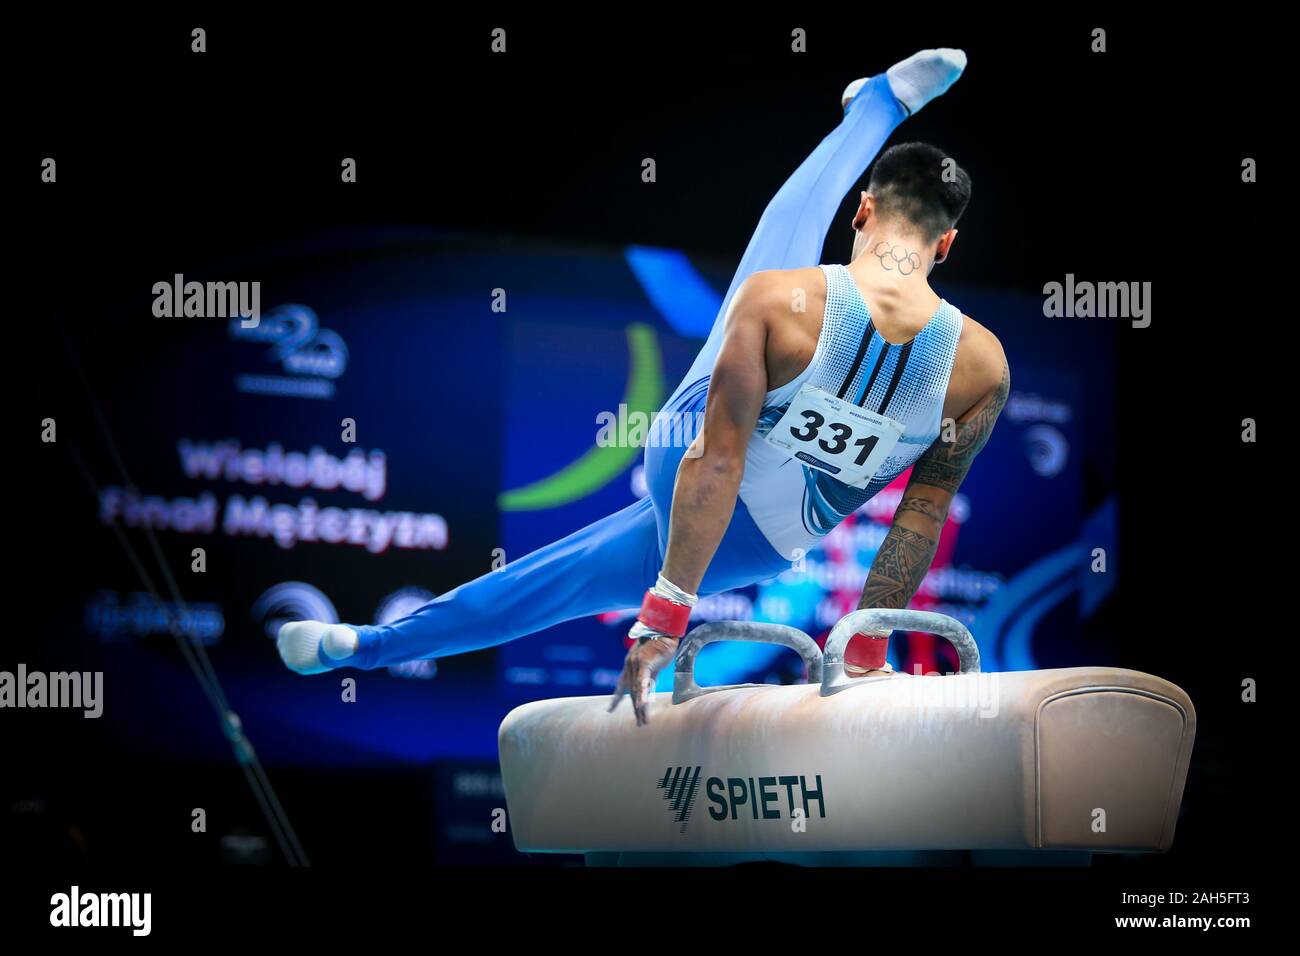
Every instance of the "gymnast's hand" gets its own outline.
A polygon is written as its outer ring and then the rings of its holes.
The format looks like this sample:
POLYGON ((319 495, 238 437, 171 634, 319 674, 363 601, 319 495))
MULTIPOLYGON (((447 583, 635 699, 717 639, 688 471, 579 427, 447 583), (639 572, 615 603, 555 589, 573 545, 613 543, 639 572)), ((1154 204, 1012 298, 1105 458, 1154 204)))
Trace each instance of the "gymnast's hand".
POLYGON ((648 723, 648 704, 659 672, 675 658, 681 640, 652 630, 639 622, 634 625, 630 635, 636 642, 628 649, 623 670, 610 703, 609 712, 614 712, 625 694, 630 694, 637 725, 642 727, 648 723))

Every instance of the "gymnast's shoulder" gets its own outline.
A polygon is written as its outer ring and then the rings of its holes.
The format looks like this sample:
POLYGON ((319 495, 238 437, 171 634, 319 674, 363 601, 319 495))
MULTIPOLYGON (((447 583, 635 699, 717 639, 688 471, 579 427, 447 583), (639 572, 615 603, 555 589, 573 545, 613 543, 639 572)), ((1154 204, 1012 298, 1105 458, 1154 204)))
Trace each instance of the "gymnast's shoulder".
POLYGON ((803 268, 762 270, 755 272, 746 278, 736 292, 731 309, 733 313, 740 311, 752 316, 787 317, 793 314, 819 313, 819 305, 824 302, 826 294, 826 277, 819 266, 803 268))
POLYGON ((1009 366, 1002 343, 992 331, 968 315, 963 314, 959 343, 954 363, 954 374, 959 374, 966 388, 979 394, 1005 392, 1009 389, 1010 377, 1009 366))

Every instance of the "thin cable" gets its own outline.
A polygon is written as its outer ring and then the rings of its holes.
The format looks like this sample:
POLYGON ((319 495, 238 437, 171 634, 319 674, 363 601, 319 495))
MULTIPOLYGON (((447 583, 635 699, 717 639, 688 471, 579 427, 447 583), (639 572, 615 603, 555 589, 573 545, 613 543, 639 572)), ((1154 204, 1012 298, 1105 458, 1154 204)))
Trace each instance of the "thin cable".
MULTIPOLYGON (((214 668, 202 645, 185 638, 182 616, 187 609, 169 565, 150 527, 145 524, 144 531, 174 602, 175 610, 167 609, 129 540, 115 519, 112 525, 118 540, 156 605, 172 618, 171 632, 185 660, 221 720, 223 732, 230 742, 250 787, 290 866, 310 866, 303 849, 239 719, 229 705, 214 668)), ((59 334, 88 399, 101 434, 120 473, 125 487, 135 492, 106 420, 70 343, 60 328, 59 334)), ((74 462, 98 503, 101 499, 100 490, 75 447, 71 447, 74 462)))
MULTIPOLYGON (((196 652, 202 646, 186 641, 180 614, 165 605, 133 546, 116 520, 112 527, 130 562, 156 606, 169 615, 170 631, 177 645, 222 725, 223 732, 230 742, 247 781, 286 859, 291 866, 309 865, 301 846, 248 739, 243 733, 238 717, 224 702, 225 698, 214 675, 207 676, 196 659, 196 652)), ((68 446, 79 471, 96 500, 100 499, 100 490, 74 446, 68 446)))

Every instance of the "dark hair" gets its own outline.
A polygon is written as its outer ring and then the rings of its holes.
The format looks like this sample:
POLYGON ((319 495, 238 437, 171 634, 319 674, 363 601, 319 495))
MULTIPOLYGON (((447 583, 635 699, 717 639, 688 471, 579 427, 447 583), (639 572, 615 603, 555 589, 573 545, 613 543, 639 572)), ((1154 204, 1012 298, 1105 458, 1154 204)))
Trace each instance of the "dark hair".
POLYGON ((935 241, 945 231, 955 225, 965 209, 971 194, 971 180, 969 174, 937 147, 923 143, 909 143, 892 146, 876 160, 867 190, 875 197, 878 212, 883 218, 901 217, 921 232, 927 242, 935 241))

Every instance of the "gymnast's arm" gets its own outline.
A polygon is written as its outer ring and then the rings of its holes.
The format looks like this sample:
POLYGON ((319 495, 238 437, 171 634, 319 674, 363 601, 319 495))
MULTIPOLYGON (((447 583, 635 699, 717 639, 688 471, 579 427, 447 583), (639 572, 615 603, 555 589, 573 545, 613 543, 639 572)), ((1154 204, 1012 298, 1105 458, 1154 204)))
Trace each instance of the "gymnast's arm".
POLYGON ((983 377, 990 379, 997 375, 996 383, 957 420, 952 440, 945 442, 943 433, 915 463, 907 486, 894 517, 892 526, 877 554, 864 587, 859 608, 905 608, 929 570, 952 500, 974 460, 987 441, 1009 394, 1010 376, 1005 357, 997 340, 990 335, 991 346, 986 347, 980 361, 985 367, 983 377))
POLYGON ((677 474, 671 510, 668 544, 662 574, 668 581, 688 592, 695 594, 732 518, 744 470, 746 446, 757 422, 767 390, 766 356, 770 284, 761 273, 746 280, 735 296, 724 326, 724 336, 711 376, 702 430, 681 460, 677 474))
POLYGON ((679 463, 669 521, 669 541, 662 571, 629 635, 636 640, 628 652, 609 710, 616 709, 623 695, 630 694, 637 725, 647 724, 649 702, 657 672, 674 658, 690 607, 659 592, 664 588, 686 593, 691 603, 732 519, 744 468, 746 446, 758 419, 767 388, 766 348, 768 335, 765 303, 768 281, 755 275, 745 281, 734 298, 725 321, 723 340, 713 368, 702 429, 679 463), (667 605, 680 619, 661 623, 654 618, 667 605))

